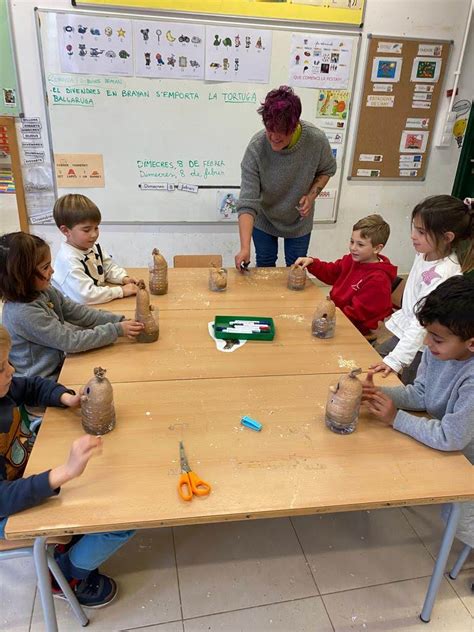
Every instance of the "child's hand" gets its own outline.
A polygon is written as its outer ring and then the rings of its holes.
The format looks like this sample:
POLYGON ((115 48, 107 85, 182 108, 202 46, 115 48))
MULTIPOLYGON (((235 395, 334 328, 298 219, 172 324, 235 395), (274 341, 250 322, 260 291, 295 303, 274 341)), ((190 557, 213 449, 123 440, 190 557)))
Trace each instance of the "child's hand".
POLYGON ((300 266, 303 268, 305 268, 313 263, 313 259, 310 257, 300 257, 296 260, 294 265, 300 266))
POLYGON ((126 276, 122 279, 122 285, 133 284, 138 284, 138 280, 132 277, 126 276))
POLYGON ((385 423, 389 425, 392 425, 397 413, 397 410, 390 397, 381 391, 377 391, 370 396, 370 399, 365 400, 367 408, 372 414, 385 423))
POLYGON ((139 335, 143 331, 144 327, 143 323, 133 320, 125 320, 118 323, 121 327, 122 331, 122 335, 132 339, 139 335))
POLYGON ((64 406, 69 407, 78 407, 80 404, 80 399, 81 395, 79 394, 63 393, 64 394, 60 397, 60 401, 64 406))
POLYGON ((373 372, 368 370, 367 376, 362 385, 363 386, 362 401, 365 402, 370 401, 372 395, 377 392, 380 392, 378 388, 375 385, 373 379, 373 372))
POLYGON ((101 436, 84 435, 74 441, 71 448, 67 462, 65 464, 55 468, 49 472, 49 484, 52 489, 56 489, 65 483, 81 475, 90 459, 95 454, 101 454, 102 440, 101 436))
POLYGON ((390 373, 395 372, 392 368, 385 364, 385 363, 382 362, 377 364, 369 366, 369 369, 371 369, 373 373, 382 372, 382 378, 386 378, 390 373))
POLYGON ((123 297, 135 295, 137 294, 138 286, 133 283, 127 283, 122 286, 123 297))

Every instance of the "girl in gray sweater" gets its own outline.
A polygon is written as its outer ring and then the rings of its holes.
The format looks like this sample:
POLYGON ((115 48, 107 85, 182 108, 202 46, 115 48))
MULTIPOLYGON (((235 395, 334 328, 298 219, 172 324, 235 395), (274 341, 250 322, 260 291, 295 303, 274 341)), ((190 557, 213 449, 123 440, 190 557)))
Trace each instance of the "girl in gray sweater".
MULTIPOLYGON (((445 451, 462 450, 468 460, 474 462, 474 283, 464 276, 454 276, 442 283, 417 305, 417 318, 426 331, 426 345, 414 384, 400 387, 379 389, 374 387, 373 376, 370 372, 364 386, 364 398, 370 412, 383 422, 433 448, 445 451), (427 411, 429 418, 416 416, 405 411, 427 411)), ((455 537, 474 548, 474 502, 462 503, 461 516, 455 537)))
POLYGON ((78 304, 64 296, 50 285, 53 270, 51 264, 51 252, 46 242, 37 236, 17 231, 0 237, 0 296, 5 303, 3 310, 3 323, 13 340, 10 359, 18 375, 27 377, 36 376, 57 379, 66 354, 81 352, 111 344, 120 336, 136 337, 143 328, 142 324, 132 320, 125 320, 124 316, 94 309, 78 304))

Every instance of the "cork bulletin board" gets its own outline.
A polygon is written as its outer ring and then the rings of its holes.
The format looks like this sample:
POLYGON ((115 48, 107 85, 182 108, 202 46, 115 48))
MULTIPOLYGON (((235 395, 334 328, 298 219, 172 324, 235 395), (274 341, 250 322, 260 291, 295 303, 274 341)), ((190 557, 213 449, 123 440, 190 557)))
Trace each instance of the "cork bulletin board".
POLYGON ((366 68, 350 179, 373 181, 384 179, 414 181, 424 181, 438 106, 442 94, 443 82, 452 42, 444 40, 432 40, 368 35, 369 42, 366 68))

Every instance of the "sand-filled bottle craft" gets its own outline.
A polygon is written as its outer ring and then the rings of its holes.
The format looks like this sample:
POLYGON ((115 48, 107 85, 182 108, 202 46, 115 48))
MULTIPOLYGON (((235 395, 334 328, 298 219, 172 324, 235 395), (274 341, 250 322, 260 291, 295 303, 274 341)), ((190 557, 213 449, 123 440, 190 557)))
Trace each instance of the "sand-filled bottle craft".
POLYGON ((325 416, 326 425, 334 432, 341 434, 350 434, 356 429, 361 401, 363 388, 362 384, 357 377, 357 374, 361 373, 361 369, 357 368, 352 370, 348 375, 341 376, 337 384, 329 387, 325 416))
POLYGON ((312 323, 312 335, 321 338, 332 338, 334 335, 336 322, 335 309, 335 304, 328 296, 318 304, 314 313, 312 323))
POLYGON ((103 435, 114 429, 115 425, 115 412, 113 400, 113 391, 111 383, 105 376, 106 370, 97 366, 94 370, 94 375, 85 386, 81 398, 81 408, 82 424, 84 429, 88 434, 97 435, 103 435))
POLYGON ((218 292, 226 290, 227 286, 227 271, 225 268, 221 268, 211 267, 209 271, 209 289, 212 291, 216 291, 218 292))
POLYGON ((298 265, 293 264, 289 269, 287 287, 292 290, 304 290, 307 276, 304 268, 298 265))
POLYGON ((152 252, 153 262, 149 270, 150 271, 149 278, 149 285, 151 294, 156 295, 162 295, 167 293, 168 289, 168 266, 166 260, 156 247, 152 252))
POLYGON ((159 336, 158 314, 155 310, 155 315, 151 312, 155 309, 150 303, 150 298, 149 293, 143 280, 138 281, 138 289, 136 297, 136 305, 135 320, 144 324, 144 329, 136 338, 137 342, 142 343, 148 343, 156 341, 159 336))

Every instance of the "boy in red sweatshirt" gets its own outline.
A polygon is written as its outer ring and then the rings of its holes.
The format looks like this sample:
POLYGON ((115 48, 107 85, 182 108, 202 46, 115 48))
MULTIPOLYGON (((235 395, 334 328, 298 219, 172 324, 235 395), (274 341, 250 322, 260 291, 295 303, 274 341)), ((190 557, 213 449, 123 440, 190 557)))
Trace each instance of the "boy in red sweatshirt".
POLYGON ((392 264, 387 257, 380 254, 389 237, 390 228, 380 215, 374 214, 360 220, 354 225, 350 241, 350 253, 335 262, 326 262, 310 257, 299 257, 294 264, 300 265, 323 282, 333 286, 330 293, 331 298, 363 335, 370 338, 378 326, 379 321, 382 321, 392 313, 391 288, 397 272, 397 267, 392 264))

